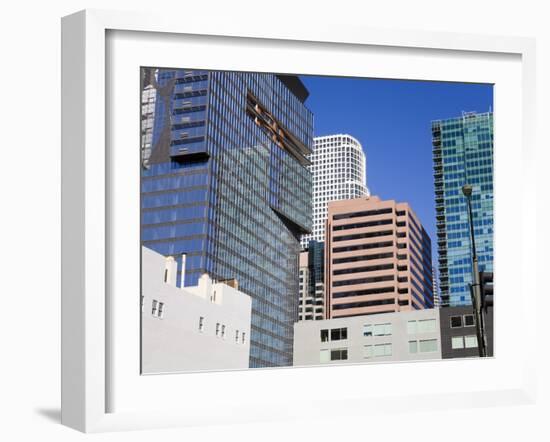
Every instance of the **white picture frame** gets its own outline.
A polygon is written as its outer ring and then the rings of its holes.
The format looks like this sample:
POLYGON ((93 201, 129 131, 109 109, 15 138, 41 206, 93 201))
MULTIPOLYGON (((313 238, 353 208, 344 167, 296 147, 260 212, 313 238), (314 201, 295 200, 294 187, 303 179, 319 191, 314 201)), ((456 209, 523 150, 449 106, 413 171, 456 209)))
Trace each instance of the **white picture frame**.
MULTIPOLYGON (((535 394, 535 339, 535 321, 528 321, 523 330, 526 343, 521 354, 509 350, 517 343, 502 325, 515 312, 525 318, 529 304, 535 303, 535 279, 525 277, 508 283, 507 276, 514 263, 505 257, 513 253, 521 257, 520 275, 528 275, 525 256, 534 255, 535 231, 528 226, 536 217, 536 193, 526 191, 535 188, 535 176, 525 173, 520 186, 513 187, 499 171, 520 160, 524 172, 531 169, 534 160, 535 40, 525 38, 367 29, 337 25, 319 27, 279 22, 272 24, 198 17, 183 28, 177 16, 88 10, 62 18, 62 424, 86 432, 196 425, 206 425, 211 422, 254 422, 303 416, 328 417, 325 405, 338 400, 340 415, 360 415, 376 409, 390 412, 407 409, 412 405, 425 409, 468 407, 474 398, 478 405, 517 404, 533 403, 535 394), (124 248, 127 238, 113 246, 123 235, 114 217, 114 206, 121 212, 112 189, 124 194, 131 189, 120 187, 122 170, 117 164, 117 154, 108 150, 108 145, 119 143, 120 130, 107 131, 106 122, 117 118, 117 111, 108 107, 117 73, 108 69, 114 57, 124 58, 132 70, 148 50, 160 66, 170 62, 154 44, 147 49, 146 39, 180 45, 186 38, 204 47, 203 39, 214 38, 217 45, 235 46, 238 51, 248 44, 279 55, 254 60, 259 70, 271 70, 285 49, 291 47, 295 63, 299 63, 298 54, 311 48, 341 54, 344 60, 356 51, 370 51, 375 57, 387 57, 388 72, 399 72, 399 62, 416 50, 417 58, 411 57, 406 78, 422 79, 426 58, 432 60, 436 78, 443 79, 451 66, 436 61, 446 57, 483 66, 486 58, 497 57, 511 72, 461 72, 463 82, 501 78, 506 90, 500 101, 497 81, 495 143, 504 153, 501 161, 496 153, 496 281, 498 293, 517 292, 514 306, 499 298, 495 322, 496 358, 485 361, 474 360, 421 363, 425 369, 433 370, 443 363, 446 370, 496 374, 484 384, 473 379, 457 379, 453 392, 435 384, 422 389, 397 387, 384 392, 351 387, 367 367, 363 365, 154 376, 141 376, 135 363, 139 302, 139 294, 135 295, 135 312, 110 296, 120 282, 112 282, 112 263, 126 254, 129 258, 128 275, 135 274, 135 263, 140 258, 124 248), (304 412, 303 403, 294 400, 281 408, 280 382, 285 382, 291 392, 307 377, 316 382, 329 382, 339 377, 343 388, 326 396, 308 397, 309 412, 304 412), (507 250, 499 248, 506 231, 518 224, 522 241, 507 250), (499 201, 499 192, 520 200, 522 209, 514 215, 499 201), (189 394, 184 401, 172 399, 162 391, 174 392, 184 387, 189 394), (220 407, 207 414, 208 404, 199 398, 213 394, 220 407), (132 37, 141 39, 143 54, 131 50, 132 37), (109 41, 109 36, 122 36, 122 48, 109 41), (251 403, 258 386, 265 386, 265 391, 251 403), (516 103, 517 109, 506 108, 506 103, 516 103), (500 212, 508 224, 499 224, 500 212), (518 127, 507 127, 514 118, 518 127), (377 397, 376 405, 367 399, 377 397)), ((415 364, 368 365, 370 375, 399 377, 406 370, 414 370, 415 364)), ((322 69, 311 61, 311 69, 324 74, 350 74, 354 71, 333 63, 322 69)), ((129 116, 119 122, 130 130, 139 118, 138 90, 129 116)), ((215 68, 204 58, 200 67, 215 68)), ((235 62, 228 69, 239 68, 238 56, 235 62)), ((385 76, 382 67, 375 76, 385 76)), ((117 267, 125 275, 126 268, 117 267)))

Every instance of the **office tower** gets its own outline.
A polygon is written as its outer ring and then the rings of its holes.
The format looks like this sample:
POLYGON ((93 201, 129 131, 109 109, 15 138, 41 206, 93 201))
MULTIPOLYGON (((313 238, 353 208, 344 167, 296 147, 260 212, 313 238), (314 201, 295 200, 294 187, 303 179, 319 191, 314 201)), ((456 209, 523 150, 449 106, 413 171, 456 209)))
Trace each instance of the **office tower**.
POLYGON ((141 367, 143 373, 160 373, 204 370, 245 369, 249 367, 251 312, 251 297, 223 282, 214 283, 206 273, 199 278, 197 286, 178 287, 176 283, 177 265, 173 257, 166 257, 142 246, 142 264, 143 268, 142 289, 142 353, 141 367))
POLYGON ((327 318, 345 317, 407 310, 433 308, 432 262, 431 257, 431 240, 409 205, 373 196, 328 203, 327 230, 325 248, 325 281, 327 318))
POLYGON ((335 200, 350 199, 370 195, 366 183, 366 157, 362 147, 358 140, 348 134, 337 134, 320 137, 315 137, 313 151, 309 158, 311 162, 310 169, 312 173, 313 185, 313 224, 312 233, 303 236, 301 241, 302 247, 306 248, 310 240, 325 241, 325 223, 327 216, 327 202, 335 200))
MULTIPOLYGON (((174 256, 180 268, 183 254, 186 260, 185 285, 196 285, 200 276, 206 272, 215 280, 236 279, 240 290, 252 297, 252 320, 250 342, 250 367, 283 366, 292 364, 292 336, 298 310, 298 259, 301 235, 311 230, 311 177, 307 155, 311 153, 313 116, 304 103, 309 93, 298 77, 272 74, 159 69, 157 74, 155 119, 153 131, 153 147, 147 168, 142 168, 142 218, 141 239, 143 245, 165 256, 174 256)), ((181 284, 181 271, 177 283, 181 284)))
POLYGON ((439 261, 440 291, 443 305, 471 305, 470 285, 472 281, 472 255, 470 230, 466 197, 462 194, 462 187, 466 184, 473 185, 472 200, 472 208, 476 250, 478 255, 479 271, 493 272, 493 113, 479 113, 465 113, 460 117, 432 122, 435 195, 439 261))
POLYGON ((324 243, 312 240, 311 239, 306 250, 300 253, 299 278, 299 320, 319 320, 324 319, 325 315, 324 308, 324 243))

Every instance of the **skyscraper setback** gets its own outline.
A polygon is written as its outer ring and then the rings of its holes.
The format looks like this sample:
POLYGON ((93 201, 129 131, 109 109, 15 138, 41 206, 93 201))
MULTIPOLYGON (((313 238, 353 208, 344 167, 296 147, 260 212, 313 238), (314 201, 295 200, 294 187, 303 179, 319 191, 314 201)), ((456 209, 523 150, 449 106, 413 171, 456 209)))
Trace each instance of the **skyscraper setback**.
POLYGON ((392 200, 383 201, 379 197, 373 196, 344 201, 336 201, 328 204, 328 212, 325 251, 325 281, 327 318, 335 318, 429 308, 433 307, 433 293, 431 247, 431 241, 415 214, 407 203, 398 203, 392 200))
MULTIPOLYGON (((180 269, 185 254, 185 285, 196 285, 201 274, 208 273, 214 280, 237 279, 240 290, 252 297, 252 320, 250 342, 250 367, 291 365, 292 359, 293 322, 297 320, 298 266, 299 238, 311 230, 311 174, 307 169, 312 143, 313 116, 304 103, 309 93, 297 77, 272 74, 159 69, 156 76, 156 93, 151 152, 142 168, 141 239, 143 245, 165 256, 174 256, 180 269)), ((180 272, 176 280, 179 286, 182 276, 180 272)))
POLYGON ((311 162, 309 168, 312 174, 313 184, 313 224, 312 233, 303 236, 301 241, 303 249, 307 247, 310 240, 325 241, 325 222, 327 218, 327 205, 329 201, 350 199, 370 195, 366 183, 366 157, 360 142, 351 135, 343 134, 336 134, 319 137, 315 137, 313 151, 309 158, 311 162))
POLYGON ((443 305, 455 306, 471 304, 470 286, 472 279, 471 239, 468 216, 467 201, 462 192, 462 187, 467 184, 473 185, 472 200, 472 209, 475 239, 480 271, 493 272, 493 114, 470 112, 456 118, 433 121, 432 126, 436 215, 439 259, 440 291, 443 305))

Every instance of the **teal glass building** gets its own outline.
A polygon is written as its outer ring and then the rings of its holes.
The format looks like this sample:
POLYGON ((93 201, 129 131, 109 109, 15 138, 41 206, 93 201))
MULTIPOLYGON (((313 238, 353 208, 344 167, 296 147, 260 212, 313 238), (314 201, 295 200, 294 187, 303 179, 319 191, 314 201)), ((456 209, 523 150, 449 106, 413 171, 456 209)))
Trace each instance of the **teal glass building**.
POLYGON ((173 256, 180 265, 185 254, 185 274, 178 273, 178 285, 184 275, 185 286, 196 285, 201 274, 207 273, 215 280, 236 279, 240 290, 252 297, 251 351, 250 367, 292 366, 293 326, 298 314, 298 277, 299 237, 311 230, 311 175, 307 168, 313 140, 313 115, 304 104, 309 93, 298 77, 272 74, 170 69, 154 69, 141 75, 156 88, 156 94, 151 150, 142 152, 141 187, 141 244, 166 256, 173 256))
POLYGON ((432 122, 432 132, 436 217, 439 259, 440 292, 442 304, 452 306, 471 305, 470 286, 472 282, 472 266, 471 239, 466 198, 462 192, 462 185, 469 184, 473 186, 472 207, 475 242, 480 271, 493 272, 493 114, 469 112, 460 117, 432 122))

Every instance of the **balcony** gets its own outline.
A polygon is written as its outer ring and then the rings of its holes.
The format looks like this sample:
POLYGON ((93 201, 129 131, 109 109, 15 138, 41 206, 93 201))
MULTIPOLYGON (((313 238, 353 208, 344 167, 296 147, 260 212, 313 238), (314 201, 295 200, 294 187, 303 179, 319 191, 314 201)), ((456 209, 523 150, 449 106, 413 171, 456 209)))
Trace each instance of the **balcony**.
POLYGON ((180 163, 206 160, 209 158, 209 154, 206 148, 206 143, 204 137, 201 136, 194 139, 189 139, 187 143, 182 144, 172 145, 170 148, 170 155, 173 160, 180 163))
POLYGON ((204 126, 206 118, 206 111, 198 111, 200 112, 187 113, 180 115, 173 115, 171 119, 172 130, 177 130, 182 129, 187 127, 191 127, 204 126))
POLYGON ((176 85, 179 85, 183 83, 194 82, 206 80, 208 79, 208 74, 204 71, 185 71, 182 77, 177 78, 177 82, 176 85))
POLYGON ((204 124, 200 125, 197 125, 190 127, 173 126, 171 132, 171 145, 177 145, 191 143, 195 142, 197 138, 204 138, 206 130, 204 124))
POLYGON ((208 80, 203 79, 199 76, 195 76, 193 80, 189 80, 182 82, 178 82, 174 87, 174 93, 177 95, 183 94, 184 95, 191 94, 195 94, 200 91, 206 93, 208 86, 208 80))
POLYGON ((195 87, 191 86, 185 86, 180 89, 182 91, 178 93, 175 93, 174 98, 175 99, 183 99, 193 97, 204 96, 208 93, 206 88, 195 87))
POLYGON ((176 115, 186 112, 192 112, 201 111, 206 108, 207 100, 207 96, 196 96, 194 97, 178 98, 174 99, 173 110, 176 115))

